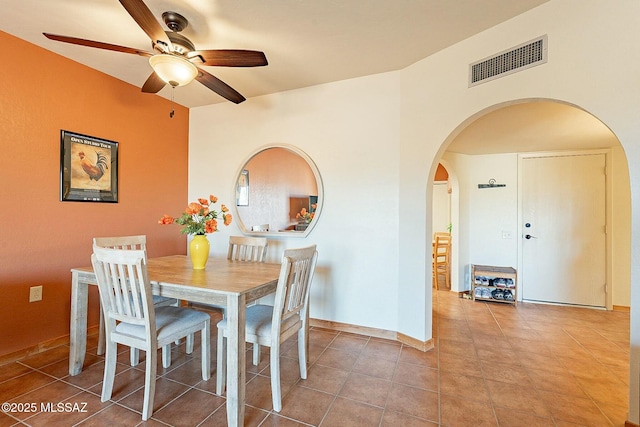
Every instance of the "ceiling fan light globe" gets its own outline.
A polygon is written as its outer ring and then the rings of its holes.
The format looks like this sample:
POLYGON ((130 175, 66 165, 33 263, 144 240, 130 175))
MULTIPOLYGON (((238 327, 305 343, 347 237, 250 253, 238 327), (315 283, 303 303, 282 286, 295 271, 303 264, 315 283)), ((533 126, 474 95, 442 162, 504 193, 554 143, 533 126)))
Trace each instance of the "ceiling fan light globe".
POLYGON ((197 76, 198 72, 196 66, 187 60, 177 56, 168 54, 160 54, 149 57, 149 61, 151 66, 156 74, 164 81, 172 86, 183 86, 191 82, 197 76))

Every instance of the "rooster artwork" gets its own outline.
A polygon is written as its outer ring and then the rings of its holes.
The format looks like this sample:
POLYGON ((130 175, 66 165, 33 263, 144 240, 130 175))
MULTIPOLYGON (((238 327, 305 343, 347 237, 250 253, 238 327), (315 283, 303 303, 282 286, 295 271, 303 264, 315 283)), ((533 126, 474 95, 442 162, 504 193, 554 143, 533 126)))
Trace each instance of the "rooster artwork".
POLYGON ((118 142, 107 140, 63 130, 61 130, 61 168, 60 187, 61 201, 118 202, 118 142))
POLYGON ((101 179, 104 174, 106 169, 108 169, 107 157, 99 151, 95 150, 96 158, 95 162, 92 162, 84 152, 80 151, 78 154, 83 171, 89 176, 89 180, 93 180, 97 181, 101 179))

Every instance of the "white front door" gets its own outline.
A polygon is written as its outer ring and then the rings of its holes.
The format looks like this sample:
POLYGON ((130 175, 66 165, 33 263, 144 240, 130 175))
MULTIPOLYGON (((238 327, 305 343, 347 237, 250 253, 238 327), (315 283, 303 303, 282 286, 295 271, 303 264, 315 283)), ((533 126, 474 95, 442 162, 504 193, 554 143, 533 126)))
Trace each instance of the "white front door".
POLYGON ((522 196, 522 270, 519 276, 523 300, 601 307, 606 305, 606 255, 605 176, 606 166, 604 154, 582 154, 548 157, 523 157, 521 162, 522 196))

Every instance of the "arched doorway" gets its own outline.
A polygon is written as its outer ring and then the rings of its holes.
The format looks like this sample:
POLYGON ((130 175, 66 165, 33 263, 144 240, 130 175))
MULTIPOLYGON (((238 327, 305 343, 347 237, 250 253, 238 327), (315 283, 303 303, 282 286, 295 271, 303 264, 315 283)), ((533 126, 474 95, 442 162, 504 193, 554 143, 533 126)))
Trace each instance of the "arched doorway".
POLYGON ((457 176, 460 182, 460 203, 451 217, 459 217, 459 224, 456 229, 460 242, 453 250, 459 260, 457 271, 459 290, 469 289, 469 264, 484 263, 521 267, 521 238, 523 225, 518 203, 518 156, 523 153, 597 150, 609 152, 610 172, 613 176, 607 191, 608 216, 607 267, 607 285, 610 290, 607 308, 625 308, 630 306, 630 193, 627 161, 618 139, 600 120, 576 106, 553 100, 528 99, 495 105, 471 117, 451 134, 451 138, 443 144, 439 161, 448 163, 447 170, 457 176), (492 180, 505 185, 499 191, 481 192, 477 185, 492 180))

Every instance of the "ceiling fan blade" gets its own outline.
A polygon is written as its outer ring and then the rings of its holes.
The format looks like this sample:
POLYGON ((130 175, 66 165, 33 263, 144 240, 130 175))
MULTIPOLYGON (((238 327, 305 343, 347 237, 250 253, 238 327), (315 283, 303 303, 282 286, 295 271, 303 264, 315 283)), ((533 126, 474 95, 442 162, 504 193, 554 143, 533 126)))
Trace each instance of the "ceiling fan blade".
POLYGON ((160 91, 167 83, 159 77, 155 72, 153 72, 146 81, 142 87, 142 92, 149 93, 156 93, 160 91))
POLYGON ((213 66, 246 67, 265 66, 269 64, 264 53, 259 51, 245 50, 220 49, 218 50, 201 50, 190 52, 187 56, 190 58, 199 56, 203 58, 204 62, 202 65, 213 66))
POLYGON ((171 51, 171 42, 163 29, 150 10, 142 0, 120 0, 120 2, 129 14, 150 38, 154 44, 158 41, 164 43, 171 51))
POLYGON ((232 102, 238 104, 246 100, 242 95, 225 83, 219 79, 207 72, 199 68, 198 70, 199 72, 195 79, 213 91, 232 102))
POLYGON ((146 57, 153 56, 153 53, 137 49, 101 42, 65 36, 51 34, 49 33, 43 33, 44 36, 52 40, 73 44, 119 52, 138 55, 146 57))

